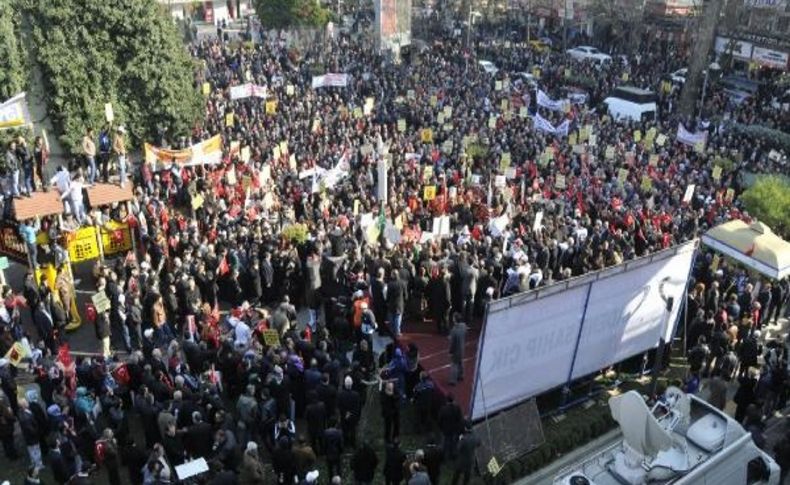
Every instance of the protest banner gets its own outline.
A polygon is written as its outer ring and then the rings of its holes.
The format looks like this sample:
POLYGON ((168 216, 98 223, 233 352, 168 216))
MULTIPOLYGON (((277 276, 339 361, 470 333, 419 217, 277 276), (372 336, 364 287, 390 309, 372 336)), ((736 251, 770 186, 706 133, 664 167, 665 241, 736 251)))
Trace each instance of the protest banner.
POLYGON ((222 139, 221 135, 217 135, 185 149, 177 150, 167 149, 156 147, 148 143, 144 144, 145 162, 151 164, 154 171, 168 169, 173 162, 180 166, 190 166, 202 164, 216 164, 220 162, 222 158, 222 139))

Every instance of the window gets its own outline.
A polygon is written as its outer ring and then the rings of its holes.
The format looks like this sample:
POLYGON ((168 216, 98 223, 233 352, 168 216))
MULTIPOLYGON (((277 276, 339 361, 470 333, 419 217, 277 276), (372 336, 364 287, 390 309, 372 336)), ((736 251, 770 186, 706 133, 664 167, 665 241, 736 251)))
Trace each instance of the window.
POLYGON ((790 25, 790 17, 786 16, 780 16, 776 18, 775 31, 778 33, 787 33, 789 29, 790 25))
POLYGON ((758 456, 749 461, 747 465, 747 484, 750 485, 766 482, 770 477, 771 472, 767 464, 762 458, 758 456))

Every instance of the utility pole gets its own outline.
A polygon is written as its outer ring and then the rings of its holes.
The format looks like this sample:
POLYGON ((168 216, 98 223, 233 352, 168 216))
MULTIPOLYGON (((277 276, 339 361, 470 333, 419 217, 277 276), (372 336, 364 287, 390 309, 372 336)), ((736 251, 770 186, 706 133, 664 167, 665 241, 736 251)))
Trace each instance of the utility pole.
POLYGON ((680 113, 687 117, 694 116, 696 109, 696 104, 700 94, 700 88, 703 81, 703 74, 708 64, 708 56, 713 44, 717 25, 724 2, 724 0, 708 0, 704 5, 703 10, 698 26, 687 77, 682 90, 679 105, 680 113))

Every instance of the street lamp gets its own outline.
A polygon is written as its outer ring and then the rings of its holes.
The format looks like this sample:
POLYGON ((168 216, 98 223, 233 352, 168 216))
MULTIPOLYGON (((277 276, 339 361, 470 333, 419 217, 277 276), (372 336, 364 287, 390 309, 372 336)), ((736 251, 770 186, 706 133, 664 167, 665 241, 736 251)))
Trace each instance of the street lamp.
POLYGON ((483 16, 480 12, 472 10, 471 7, 471 2, 470 7, 468 19, 467 32, 467 47, 471 47, 471 36, 472 28, 474 23, 474 19, 483 16))

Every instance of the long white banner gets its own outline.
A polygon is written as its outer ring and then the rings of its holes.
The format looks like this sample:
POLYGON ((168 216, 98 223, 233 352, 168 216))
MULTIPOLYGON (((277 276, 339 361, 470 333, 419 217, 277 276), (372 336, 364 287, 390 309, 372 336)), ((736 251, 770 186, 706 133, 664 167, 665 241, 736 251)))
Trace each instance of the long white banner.
POLYGON ((560 285, 543 289, 538 292, 516 295, 510 300, 495 301, 491 304, 478 352, 479 356, 471 412, 472 419, 478 419, 565 384, 572 379, 592 373, 657 346, 662 337, 669 342, 682 301, 696 243, 690 242, 678 248, 580 278, 576 285, 566 289, 560 285), (668 296, 675 298, 672 312, 667 316, 665 300, 668 296))
POLYGON ((559 136, 567 136, 570 122, 567 119, 559 125, 555 127, 552 123, 544 118, 537 112, 533 118, 534 126, 536 130, 559 136))
POLYGON ((0 129, 5 129, 21 127, 32 123, 28 109, 26 99, 26 93, 22 92, 14 96, 0 105, 0 129))
POLYGON ((539 89, 537 92, 536 100, 538 105, 553 111, 557 111, 564 112, 566 105, 570 103, 568 99, 554 100, 549 97, 545 92, 539 89))
POLYGON ((682 123, 679 123, 677 129, 676 138, 678 142, 683 144, 695 146, 699 143, 705 144, 707 140, 707 131, 692 132, 688 131, 683 125, 682 123))
POLYGON ((324 75, 318 76, 313 76, 312 81, 312 88, 314 89, 324 87, 343 87, 347 86, 348 82, 348 74, 330 73, 324 75))
POLYGON ((232 86, 230 89, 230 96, 232 100, 241 99, 251 97, 266 98, 268 94, 266 86, 261 86, 250 83, 247 83, 242 85, 232 86))

